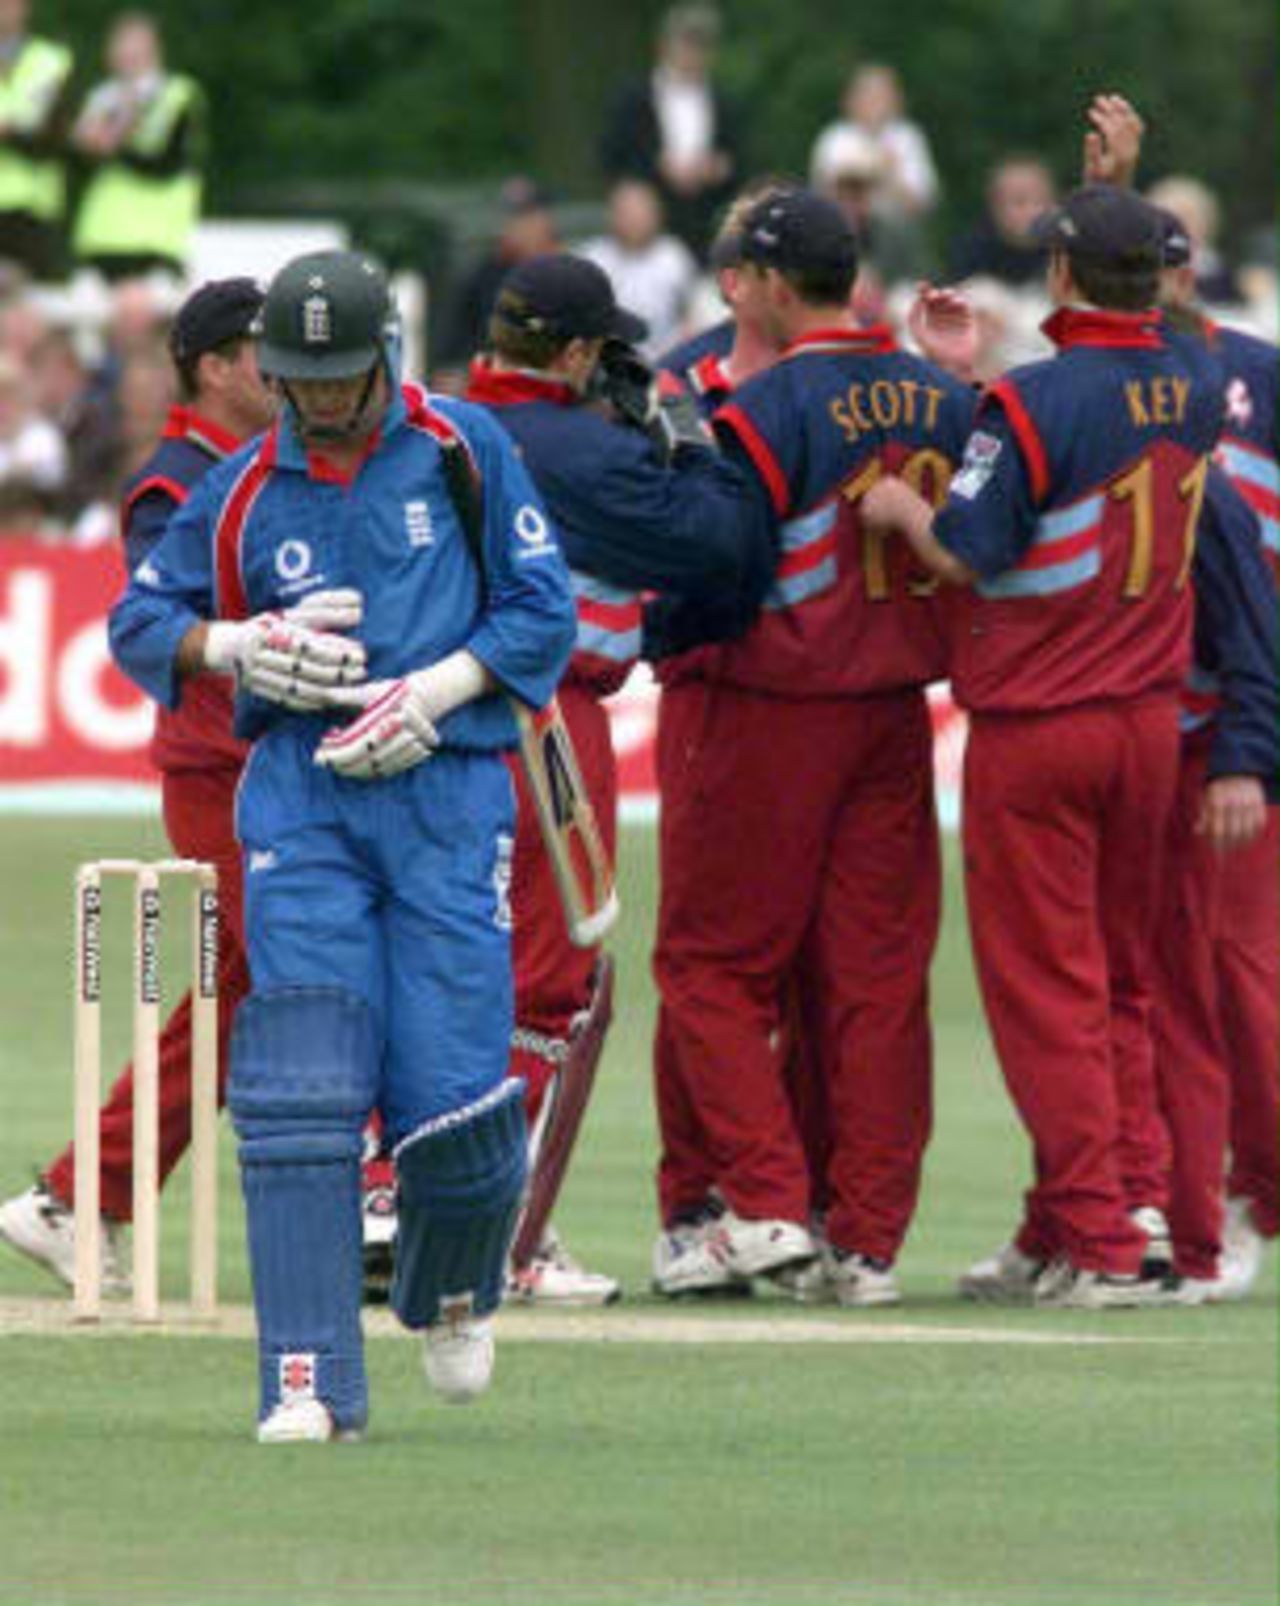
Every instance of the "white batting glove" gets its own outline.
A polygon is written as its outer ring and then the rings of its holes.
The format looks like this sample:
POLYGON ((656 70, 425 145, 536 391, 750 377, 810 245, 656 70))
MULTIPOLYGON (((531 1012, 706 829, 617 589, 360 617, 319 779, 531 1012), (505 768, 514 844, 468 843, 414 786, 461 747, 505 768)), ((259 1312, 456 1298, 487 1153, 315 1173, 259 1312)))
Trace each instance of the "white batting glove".
POLYGON ((283 613, 285 621, 313 630, 327 632, 348 632, 358 628, 363 618, 363 598, 361 592, 353 588, 338 588, 311 592, 283 613))
POLYGON ((366 679, 366 650, 358 641, 292 621, 286 613, 263 613, 243 623, 215 622, 208 627, 204 648, 205 666, 214 672, 233 673, 241 689, 295 711, 315 711, 330 706, 333 692, 339 688, 351 688, 366 679))
POLYGON ((438 663, 397 680, 376 682, 334 693, 330 702, 363 709, 358 718, 347 726, 337 727, 326 734, 315 752, 314 762, 348 779, 380 779, 395 775, 426 760, 441 742, 435 725, 450 711, 490 689, 489 671, 470 653, 461 649, 438 663))

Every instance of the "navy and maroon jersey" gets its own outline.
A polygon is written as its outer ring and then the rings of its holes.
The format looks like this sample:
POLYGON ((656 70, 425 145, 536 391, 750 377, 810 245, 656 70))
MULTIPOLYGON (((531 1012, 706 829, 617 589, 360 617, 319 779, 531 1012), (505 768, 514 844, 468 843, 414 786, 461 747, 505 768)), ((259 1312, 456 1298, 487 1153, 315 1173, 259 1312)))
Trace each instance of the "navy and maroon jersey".
POLYGON ((957 609, 953 679, 959 701, 975 711, 1025 712, 1177 694, 1190 663, 1192 600, 1189 578, 1209 462, 1222 416, 1218 388, 1161 339, 1158 315, 1061 308, 1043 326, 1060 353, 1005 375, 984 394, 960 471, 934 527, 938 541, 979 576, 957 609))
POLYGON ((569 564, 578 612, 578 639, 570 673, 601 697, 619 689, 641 651, 641 592, 661 592, 683 597, 728 593, 753 610, 768 583, 774 553, 766 508, 748 477, 706 449, 685 448, 670 466, 662 464, 644 433, 609 422, 586 405, 570 386, 551 377, 495 368, 483 359, 473 364, 467 397, 489 409, 511 435, 547 505, 569 564))
POLYGON ((883 474, 899 474, 939 504, 963 449, 973 410, 973 392, 933 365, 896 347, 888 329, 878 326, 815 331, 794 343, 773 366, 744 383, 715 417, 715 428, 727 452, 750 463, 768 494, 780 532, 780 551, 773 584, 758 619, 744 639, 716 648, 707 672, 734 685, 787 697, 859 696, 924 684, 947 674, 946 630, 936 583, 918 568, 905 542, 863 531, 857 500, 883 474))
POLYGON ((721 361, 728 356, 733 347, 736 336, 736 328, 733 318, 729 317, 664 352, 655 364, 659 370, 683 381, 691 369, 709 357, 721 361))
POLYGON ((1269 342, 1234 329, 1216 325, 1211 336, 1223 370, 1225 415, 1216 457, 1238 491, 1257 515, 1266 552, 1274 573, 1280 578, 1280 349, 1269 342))
MULTIPOLYGON (((176 406, 170 410, 158 448, 125 486, 122 509, 122 529, 127 567, 131 575, 157 545, 174 512, 185 503, 195 486, 215 464, 238 450, 240 440, 188 407, 176 406)), ((202 673, 184 681, 181 703, 173 710, 160 705, 149 753, 153 763, 161 771, 240 769, 249 749, 233 735, 233 683, 228 677, 202 673)))
POLYGON ((1273 791, 1280 778, 1280 599, 1260 542, 1257 517, 1218 466, 1210 466, 1201 513, 1192 576, 1195 600, 1194 661, 1183 695, 1181 725, 1185 735, 1209 742, 1208 772, 1211 777, 1251 775, 1266 778, 1273 791))

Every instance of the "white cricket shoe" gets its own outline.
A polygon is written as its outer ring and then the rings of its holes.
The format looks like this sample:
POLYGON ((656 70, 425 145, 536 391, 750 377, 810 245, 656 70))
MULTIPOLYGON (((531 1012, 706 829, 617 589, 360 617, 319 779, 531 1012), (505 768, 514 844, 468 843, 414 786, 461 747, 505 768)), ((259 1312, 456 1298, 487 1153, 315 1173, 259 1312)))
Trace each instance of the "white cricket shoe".
POLYGON ((957 1288, 961 1298, 975 1302, 1002 1305, 1029 1305, 1033 1302, 1037 1282, 1045 1271, 1045 1264, 1026 1255, 1010 1242, 994 1254, 972 1265, 957 1281, 957 1288))
POLYGON ((807 1228, 797 1223, 781 1219, 746 1219, 727 1209, 710 1227, 706 1240, 712 1253, 720 1258, 732 1273, 744 1278, 765 1274, 794 1263, 806 1263, 816 1258, 817 1248, 807 1228))
POLYGON ((653 1249, 651 1285, 653 1292, 667 1297, 728 1295, 745 1296, 751 1293, 749 1280, 737 1276, 711 1247, 709 1236, 719 1216, 709 1211, 693 1220, 681 1222, 659 1234, 653 1249))
POLYGON ((587 1270, 574 1258, 553 1228, 547 1227, 535 1254, 527 1266, 511 1270, 507 1280, 505 1298, 512 1303, 573 1307, 599 1307, 616 1302, 621 1297, 621 1286, 617 1280, 605 1274, 587 1270))
POLYGON ((769 1280, 796 1303, 809 1305, 833 1303, 837 1298, 836 1289, 825 1262, 825 1253, 821 1253, 810 1262, 795 1262, 779 1268, 768 1274, 769 1280))
POLYGON ((1169 1278, 1173 1273, 1173 1251, 1171 1235, 1167 1220, 1162 1211, 1153 1206, 1140 1206, 1129 1211, 1131 1222, 1147 1235, 1147 1244, 1142 1262, 1140 1275, 1144 1277, 1169 1278))
POLYGON ((1222 1248, 1219 1264, 1219 1281, 1223 1286, 1222 1301, 1236 1301, 1245 1298, 1255 1284, 1261 1270, 1264 1240, 1253 1224, 1248 1199, 1233 1196, 1226 1201, 1222 1248))
POLYGON ((900 1304, 902 1297, 890 1263, 854 1252, 847 1252, 831 1246, 824 1256, 825 1270, 838 1304, 844 1307, 868 1308, 900 1304))
MULTIPOLYGON (((73 1210, 52 1193, 44 1181, 39 1179, 30 1189, 0 1204, 0 1238, 36 1263, 43 1266, 68 1287, 74 1287, 75 1269, 75 1226, 73 1210)), ((101 1288, 106 1297, 124 1297, 130 1292, 130 1281, 122 1266, 123 1225, 103 1217, 101 1236, 101 1288)))
POLYGON ((471 1316, 468 1301, 465 1309, 455 1314, 446 1314, 441 1321, 427 1328, 424 1334, 424 1367, 428 1383, 444 1402, 452 1404, 466 1404, 487 1390, 494 1370, 495 1348, 491 1324, 488 1319, 471 1316))
POLYGON ((1077 1268, 1064 1259, 1055 1262, 1046 1269, 1035 1285, 1034 1302, 1038 1307, 1100 1311, 1110 1309, 1178 1304, 1176 1285, 1172 1279, 1134 1275, 1113 1274, 1077 1268))
POLYGON ((298 1398, 278 1403, 257 1428, 257 1441, 261 1444, 316 1442, 327 1442, 335 1437, 335 1425, 328 1409, 323 1402, 315 1398, 298 1398))

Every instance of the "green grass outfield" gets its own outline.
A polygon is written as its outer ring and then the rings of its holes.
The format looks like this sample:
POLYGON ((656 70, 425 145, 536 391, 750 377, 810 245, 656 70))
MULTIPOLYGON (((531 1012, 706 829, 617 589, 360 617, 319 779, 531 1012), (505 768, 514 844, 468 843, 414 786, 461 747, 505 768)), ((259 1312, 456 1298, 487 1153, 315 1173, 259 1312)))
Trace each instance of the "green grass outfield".
MULTIPOLYGON (((624 833, 620 1013, 559 1223, 578 1254, 625 1279, 627 1303, 573 1320, 529 1312, 501 1345, 496 1387, 477 1407, 451 1412, 428 1399, 412 1339, 376 1337, 370 1345, 374 1419, 365 1445, 264 1450, 252 1443, 253 1357, 248 1339, 31 1330, 33 1316, 58 1312, 52 1283, 0 1251, 0 1602, 22 1606, 433 1603, 443 1606, 721 1606, 1263 1606, 1276 1600, 1275 1269, 1249 1304, 1225 1309, 1076 1315, 963 1308, 948 1292, 955 1271, 1008 1233, 1027 1159, 1002 1092, 977 1010, 955 886, 936 976, 938 1115, 923 1207, 900 1267, 907 1302, 897 1311, 802 1310, 768 1298, 717 1310, 660 1307, 644 1293, 652 1232, 653 1125, 648 1090, 653 833, 624 833)), ((161 850, 150 821, 1 819, 0 824, 0 1192, 16 1191, 66 1137, 70 1118, 70 874, 79 858, 161 850)), ((232 1307, 248 1300, 233 1149, 223 1133, 222 1294, 232 1307)), ((165 1296, 180 1295, 186 1181, 181 1171, 166 1202, 165 1296)), ((128 1017, 110 1018, 108 1042, 123 1050, 128 1017)), ((107 935, 123 963, 124 927, 112 920, 107 935)))

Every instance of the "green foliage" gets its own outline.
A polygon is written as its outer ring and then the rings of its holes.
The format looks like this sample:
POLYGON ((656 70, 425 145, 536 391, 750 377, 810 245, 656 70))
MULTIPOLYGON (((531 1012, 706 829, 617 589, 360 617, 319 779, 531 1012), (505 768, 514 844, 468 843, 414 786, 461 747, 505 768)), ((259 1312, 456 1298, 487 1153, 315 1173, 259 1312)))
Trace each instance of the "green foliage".
MULTIPOLYGON (((1077 171, 1082 110, 1093 91, 1113 88, 1137 100, 1149 122, 1147 177, 1181 168, 1200 173, 1220 190, 1235 228, 1260 225, 1274 213, 1276 7, 1264 0, 1021 0, 897 0, 893 6, 851 7, 846 0, 725 0, 724 77, 744 105, 755 167, 803 172, 814 133, 834 114, 842 81, 858 57, 891 61, 904 75, 912 114, 929 130, 944 174, 948 223, 966 217, 980 202, 984 170, 999 154, 1016 146, 1046 153, 1064 183, 1077 171)), ((211 204, 222 211, 272 190, 284 201, 293 185, 393 180, 463 186, 515 169, 532 169, 568 190, 590 194, 595 184, 593 156, 602 108, 622 78, 647 66, 649 37, 663 7, 655 0, 608 8, 589 0, 316 0, 306 8, 276 0, 154 0, 174 63, 198 75, 210 90, 215 125, 211 204)), ((102 33, 118 6, 113 0, 35 0, 38 25, 75 43, 84 83, 97 73, 102 33)))

